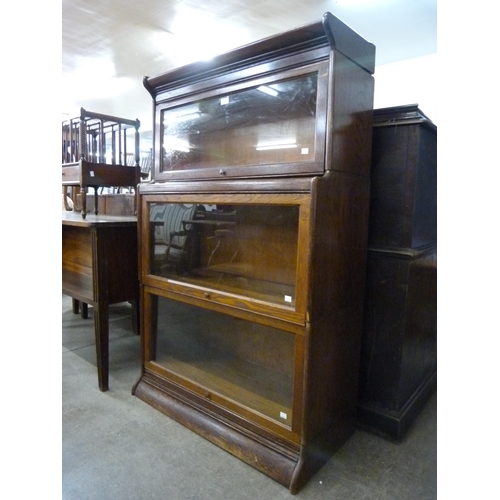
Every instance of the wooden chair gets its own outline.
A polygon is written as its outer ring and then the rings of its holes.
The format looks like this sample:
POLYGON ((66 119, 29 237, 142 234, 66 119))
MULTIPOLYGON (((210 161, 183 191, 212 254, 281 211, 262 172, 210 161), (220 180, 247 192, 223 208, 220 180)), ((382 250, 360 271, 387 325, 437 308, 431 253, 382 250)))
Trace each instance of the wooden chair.
POLYGON ((158 204, 153 206, 151 210, 150 220, 154 223, 155 231, 155 242, 154 246, 155 258, 155 268, 164 270, 170 268, 174 268, 178 270, 185 264, 188 254, 186 247, 187 240, 192 228, 188 222, 194 219, 197 209, 197 205, 193 204, 188 205, 171 203, 172 204, 158 204))

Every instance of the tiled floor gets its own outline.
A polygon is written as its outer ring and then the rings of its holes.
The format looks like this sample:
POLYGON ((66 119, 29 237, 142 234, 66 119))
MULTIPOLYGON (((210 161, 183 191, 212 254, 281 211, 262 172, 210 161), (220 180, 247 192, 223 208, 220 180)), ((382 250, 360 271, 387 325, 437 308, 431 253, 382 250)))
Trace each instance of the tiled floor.
MULTIPOLYGON (((89 319, 83 320, 71 311, 71 298, 62 296, 62 482, 63 500, 244 500, 293 499, 288 490, 221 449, 200 437, 133 396, 130 391, 140 374, 140 340, 131 330, 130 307, 127 303, 111 306, 110 331, 110 390, 103 393, 98 390, 97 379, 92 308, 89 308, 89 319)), ((379 500, 429 500, 437 498, 437 401, 434 393, 402 443, 394 443, 360 430, 347 442, 295 497, 300 499, 379 500)))

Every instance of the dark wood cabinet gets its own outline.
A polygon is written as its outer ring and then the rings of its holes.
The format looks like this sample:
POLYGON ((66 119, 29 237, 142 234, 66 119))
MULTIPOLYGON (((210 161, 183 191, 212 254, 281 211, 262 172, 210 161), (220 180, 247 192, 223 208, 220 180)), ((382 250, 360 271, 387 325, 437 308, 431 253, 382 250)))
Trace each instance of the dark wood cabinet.
POLYGON ((437 128, 416 105, 409 105, 375 110, 374 121, 368 256, 358 411, 359 425, 395 440, 401 439, 436 386, 437 367, 437 128))
POLYGON ((86 312, 88 304, 94 308, 94 323, 96 346, 98 381, 100 391, 107 391, 109 386, 109 305, 129 301, 132 305, 132 328, 138 332, 138 310, 139 290, 137 248, 137 221, 135 217, 114 217, 109 215, 97 216, 91 215, 84 220, 79 213, 62 211, 62 292, 73 298, 74 313, 78 312, 80 305, 86 312))
POLYGON ((153 182, 140 184, 139 199, 141 322, 143 337, 143 372, 133 391, 137 397, 296 492, 354 432, 367 249, 372 124, 374 47, 327 13, 322 20, 221 55, 210 62, 196 63, 144 81, 154 101, 155 117, 153 182))

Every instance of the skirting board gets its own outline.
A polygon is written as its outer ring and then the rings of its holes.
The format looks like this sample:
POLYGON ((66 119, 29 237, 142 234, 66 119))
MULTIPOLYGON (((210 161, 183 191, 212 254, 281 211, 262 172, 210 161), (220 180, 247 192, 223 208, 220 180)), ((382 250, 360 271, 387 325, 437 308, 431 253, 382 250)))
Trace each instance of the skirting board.
POLYGON ((358 403, 357 420, 357 426, 363 429, 389 439, 400 442, 404 437, 410 427, 427 402, 430 396, 436 390, 437 384, 437 370, 431 376, 424 381, 400 411, 391 411, 372 405, 362 403, 358 403))

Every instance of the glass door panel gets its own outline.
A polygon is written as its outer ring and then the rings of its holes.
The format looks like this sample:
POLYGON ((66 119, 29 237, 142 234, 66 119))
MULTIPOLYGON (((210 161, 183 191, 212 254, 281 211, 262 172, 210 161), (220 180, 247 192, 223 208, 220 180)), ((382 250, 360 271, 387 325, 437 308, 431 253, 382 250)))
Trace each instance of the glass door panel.
POLYGON ((312 161, 315 157, 316 146, 316 113, 318 97, 318 73, 314 72, 299 77, 257 86, 167 109, 162 111, 161 155, 160 172, 175 171, 211 167, 222 169, 231 166, 258 165, 312 161))
POLYGON ((192 286, 198 286, 293 308, 296 304, 300 206, 271 204, 218 204, 150 203, 150 230, 153 238, 151 262, 149 272, 154 275, 192 286))
POLYGON ((234 402, 275 421, 291 427, 292 423, 294 361, 295 357, 295 334, 169 299, 155 296, 156 303, 154 323, 157 329, 153 336, 152 361, 175 376, 179 382, 186 381, 196 386, 204 395, 234 402))

